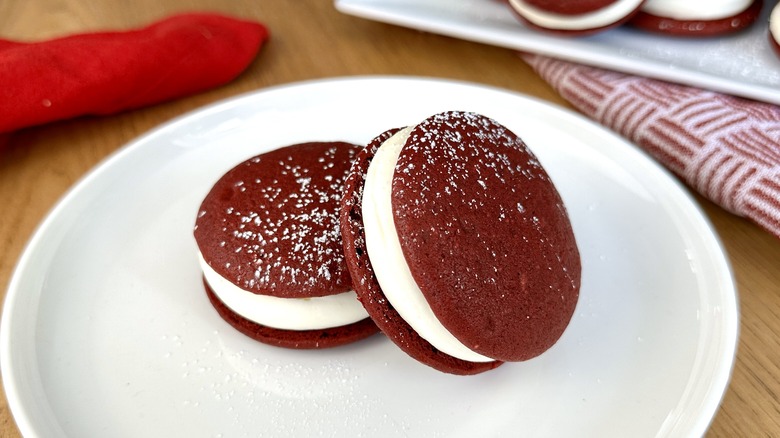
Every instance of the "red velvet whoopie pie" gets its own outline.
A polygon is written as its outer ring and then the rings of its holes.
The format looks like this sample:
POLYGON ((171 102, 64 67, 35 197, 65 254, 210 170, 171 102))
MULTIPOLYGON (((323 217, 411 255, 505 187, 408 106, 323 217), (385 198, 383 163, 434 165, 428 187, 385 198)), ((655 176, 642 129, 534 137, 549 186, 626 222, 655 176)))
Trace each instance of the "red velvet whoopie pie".
POLYGON ((761 12, 763 5, 763 0, 744 0, 740 2, 721 0, 697 3, 692 3, 670 0, 647 0, 641 9, 628 23, 633 26, 646 31, 672 36, 685 37, 709 37, 730 34, 747 28, 755 23, 761 12))
POLYGON ((349 273, 344 260, 338 213, 343 187, 352 160, 361 148, 353 144, 341 142, 311 142, 284 147, 250 158, 231 169, 216 182, 201 204, 194 229, 206 294, 222 319, 247 336, 264 343, 282 347, 302 349, 335 347, 368 337, 379 331, 356 298, 349 273))
POLYGON ((570 322, 578 300, 581 270, 579 252, 563 201, 540 162, 520 138, 498 122, 475 113, 454 111, 433 115, 415 126, 387 131, 373 140, 357 155, 345 185, 340 215, 345 257, 359 298, 378 327, 409 356, 442 372, 464 375, 481 373, 509 361, 523 361, 539 356, 557 342, 570 322))
POLYGON ((618 26, 630 20, 639 10, 645 0, 595 0, 577 1, 555 0, 508 0, 509 6, 519 20, 532 29, 561 36, 579 37, 595 34, 618 26))

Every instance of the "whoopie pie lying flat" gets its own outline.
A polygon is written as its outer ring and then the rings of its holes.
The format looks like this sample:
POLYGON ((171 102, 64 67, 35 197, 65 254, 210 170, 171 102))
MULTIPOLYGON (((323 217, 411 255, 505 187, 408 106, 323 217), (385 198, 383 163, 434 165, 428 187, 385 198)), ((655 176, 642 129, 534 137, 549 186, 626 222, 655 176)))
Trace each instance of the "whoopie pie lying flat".
POLYGON ((289 348, 324 348, 350 343, 379 331, 356 298, 344 260, 338 214, 343 187, 352 160, 361 147, 341 142, 313 142, 280 148, 242 162, 220 178, 202 202, 196 221, 194 232, 207 295, 221 317, 241 332, 261 342, 289 348))
POLYGON ((584 36, 600 32, 617 26, 629 20, 633 15, 637 13, 644 0, 592 0, 578 1, 556 0, 508 0, 509 5, 518 18, 528 26, 534 29, 561 35, 574 36, 584 36))
POLYGON ((633 26, 645 30, 668 35, 683 36, 714 36, 732 33, 746 28, 755 22, 759 16, 763 5, 763 0, 704 0, 692 1, 670 0, 647 0, 638 13, 628 22, 633 26))
POLYGON ((558 341, 570 321, 579 297, 581 260, 563 201, 541 164, 518 136, 492 119, 470 112, 447 112, 431 116, 416 126, 391 130, 378 136, 357 155, 346 183, 340 211, 345 255, 357 295, 378 327, 405 352, 417 360, 439 370, 455 374, 475 374, 495 368, 505 361, 522 361, 538 356, 558 341))

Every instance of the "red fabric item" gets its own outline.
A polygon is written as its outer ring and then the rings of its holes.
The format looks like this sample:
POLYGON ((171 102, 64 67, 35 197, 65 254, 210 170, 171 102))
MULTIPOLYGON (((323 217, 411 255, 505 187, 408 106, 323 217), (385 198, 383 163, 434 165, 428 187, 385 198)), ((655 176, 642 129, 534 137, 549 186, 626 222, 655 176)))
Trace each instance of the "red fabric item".
POLYGON ((621 134, 642 148, 704 196, 735 214, 750 218, 780 239, 780 106, 748 100, 691 87, 584 66, 537 55, 523 54, 523 58, 570 103, 588 117, 621 134))
POLYGON ((193 13, 170 17, 143 28, 119 32, 99 32, 75 35, 41 42, 29 43, 0 40, 0 132, 8 132, 21 128, 82 115, 105 115, 161 102, 205 90, 232 80, 250 64, 269 34, 262 24, 212 14, 193 13))

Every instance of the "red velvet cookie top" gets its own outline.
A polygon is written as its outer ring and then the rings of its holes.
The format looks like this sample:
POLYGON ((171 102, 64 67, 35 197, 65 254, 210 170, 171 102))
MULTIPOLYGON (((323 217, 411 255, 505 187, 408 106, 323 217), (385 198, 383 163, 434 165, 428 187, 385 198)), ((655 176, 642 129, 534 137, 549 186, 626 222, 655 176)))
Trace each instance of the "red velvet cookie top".
POLYGON ((351 289, 351 280, 344 262, 338 213, 344 183, 352 160, 361 147, 343 142, 317 142, 288 146, 251 158, 228 171, 215 185, 203 201, 196 220, 194 235, 202 255, 212 269, 241 288, 259 294, 293 298, 331 295, 351 289))
POLYGON ((414 128, 398 159, 392 184, 394 219, 403 252, 414 278, 440 322, 459 340, 476 352, 500 360, 511 361, 524 360, 542 353, 555 343, 569 323, 577 302, 580 279, 580 260, 571 226, 562 200, 542 166, 519 137, 493 120, 473 113, 447 112, 430 117, 414 128))

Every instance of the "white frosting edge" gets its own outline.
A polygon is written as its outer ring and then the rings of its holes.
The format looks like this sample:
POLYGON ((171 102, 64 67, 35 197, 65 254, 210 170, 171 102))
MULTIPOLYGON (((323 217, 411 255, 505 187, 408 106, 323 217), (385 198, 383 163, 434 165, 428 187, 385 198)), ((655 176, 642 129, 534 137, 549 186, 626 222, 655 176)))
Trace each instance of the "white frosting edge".
POLYGON ((780 3, 778 3, 773 9, 770 15, 769 22, 769 28, 771 35, 775 41, 780 42, 780 3))
POLYGON ((331 328, 347 325, 365 319, 368 315, 354 292, 350 291, 328 296, 307 298, 282 298, 258 294, 242 289, 223 277, 208 265, 200 252, 198 252, 199 261, 205 280, 216 296, 230 309, 244 318, 262 325, 278 329, 299 331, 331 328))
POLYGON ((556 30, 570 30, 574 31, 601 28, 612 24, 622 19, 639 7, 643 0, 619 0, 605 7, 589 13, 573 15, 556 14, 535 7, 522 0, 509 0, 510 5, 523 17, 533 24, 544 28, 556 30))
POLYGON ((684 1, 678 0, 647 0, 640 9, 644 12, 661 17, 665 17, 677 20, 716 20, 730 17, 738 14, 744 11, 752 4, 754 0, 688 0, 684 1))
POLYGON ((489 362, 495 360, 472 351, 451 334, 436 317, 418 286, 414 280, 402 251, 394 222, 391 197, 392 181, 396 163, 399 155, 412 129, 409 127, 398 132, 383 143, 378 149, 370 164, 366 174, 362 204, 362 211, 365 236, 366 250, 378 282, 386 298, 398 312, 401 317, 424 339, 441 351, 451 356, 470 362, 489 362))

